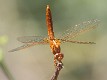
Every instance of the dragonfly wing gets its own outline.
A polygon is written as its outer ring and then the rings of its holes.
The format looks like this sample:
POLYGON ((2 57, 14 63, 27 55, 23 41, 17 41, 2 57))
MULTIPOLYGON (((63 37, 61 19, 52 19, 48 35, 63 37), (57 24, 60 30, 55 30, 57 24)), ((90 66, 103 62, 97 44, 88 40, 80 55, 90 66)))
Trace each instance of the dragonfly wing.
POLYGON ((25 44, 21 46, 11 50, 8 52, 12 52, 16 51, 27 48, 34 45, 35 44, 25 44))
POLYGON ((29 47, 34 46, 38 44, 48 44, 45 42, 40 42, 38 43, 26 43, 23 45, 14 49, 13 49, 8 52, 12 52, 24 49, 29 47))
POLYGON ((21 37, 18 37, 17 40, 23 43, 34 43, 44 41, 45 42, 47 38, 45 38, 41 36, 25 36, 21 37))
POLYGON ((61 39, 62 42, 68 42, 80 44, 97 44, 93 42, 80 41, 67 40, 65 40, 61 39))
POLYGON ((97 27, 99 22, 100 21, 96 19, 96 20, 85 21, 85 22, 79 24, 74 26, 75 27, 71 27, 63 33, 61 39, 67 39, 68 40, 73 38, 77 36, 82 33, 89 31, 97 27))

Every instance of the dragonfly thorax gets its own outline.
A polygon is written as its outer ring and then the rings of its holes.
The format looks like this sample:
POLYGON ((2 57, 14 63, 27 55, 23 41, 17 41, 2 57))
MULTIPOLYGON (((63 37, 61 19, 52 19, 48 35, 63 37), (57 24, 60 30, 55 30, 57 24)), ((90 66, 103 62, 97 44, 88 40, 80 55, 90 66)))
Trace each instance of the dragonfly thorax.
POLYGON ((56 39, 52 40, 50 40, 50 44, 51 50, 53 54, 60 53, 60 40, 56 39))
POLYGON ((54 39, 53 42, 56 46, 59 45, 60 45, 61 41, 58 39, 54 39))

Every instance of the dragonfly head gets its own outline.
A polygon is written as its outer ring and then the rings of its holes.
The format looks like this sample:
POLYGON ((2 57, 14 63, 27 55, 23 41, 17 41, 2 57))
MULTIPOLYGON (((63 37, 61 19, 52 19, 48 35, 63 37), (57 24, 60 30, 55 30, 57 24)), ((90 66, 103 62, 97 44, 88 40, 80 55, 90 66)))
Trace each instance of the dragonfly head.
POLYGON ((59 61, 60 61, 64 58, 64 54, 60 53, 56 53, 54 56, 56 60, 57 59, 59 61))

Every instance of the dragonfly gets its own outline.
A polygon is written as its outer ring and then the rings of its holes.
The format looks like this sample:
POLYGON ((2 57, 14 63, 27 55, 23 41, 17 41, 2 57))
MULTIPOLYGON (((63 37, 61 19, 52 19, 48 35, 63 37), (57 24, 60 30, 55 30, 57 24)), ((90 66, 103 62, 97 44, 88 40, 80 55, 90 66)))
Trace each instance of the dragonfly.
POLYGON ((97 19, 95 19, 83 22, 79 24, 69 28, 70 29, 68 29, 63 33, 62 34, 59 38, 55 38, 53 28, 52 16, 51 12, 50 7, 51 6, 47 5, 46 10, 46 21, 48 32, 48 37, 36 36, 28 36, 18 37, 17 40, 23 43, 23 45, 14 49, 13 49, 8 52, 12 52, 20 50, 33 46, 41 44, 50 44, 51 52, 53 53, 54 57, 54 63, 56 66, 58 62, 61 63, 62 63, 62 59, 64 58, 64 55, 61 51, 60 44, 63 43, 67 42, 71 43, 84 44, 95 44, 94 42, 80 41, 72 40, 73 38, 81 34, 82 33, 87 32, 91 30, 96 28, 98 26, 99 20, 97 19))

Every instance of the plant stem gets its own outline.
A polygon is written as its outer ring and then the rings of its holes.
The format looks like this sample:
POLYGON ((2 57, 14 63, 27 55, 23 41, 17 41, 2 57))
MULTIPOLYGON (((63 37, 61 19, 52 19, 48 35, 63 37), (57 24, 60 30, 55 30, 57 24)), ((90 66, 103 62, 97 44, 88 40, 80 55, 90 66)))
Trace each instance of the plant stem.
POLYGON ((58 63, 56 67, 56 69, 54 74, 51 79, 52 80, 57 80, 60 70, 63 68, 63 63, 58 63))
POLYGON ((1 61, 0 66, 8 79, 9 80, 14 80, 13 76, 12 75, 4 61, 1 61))

